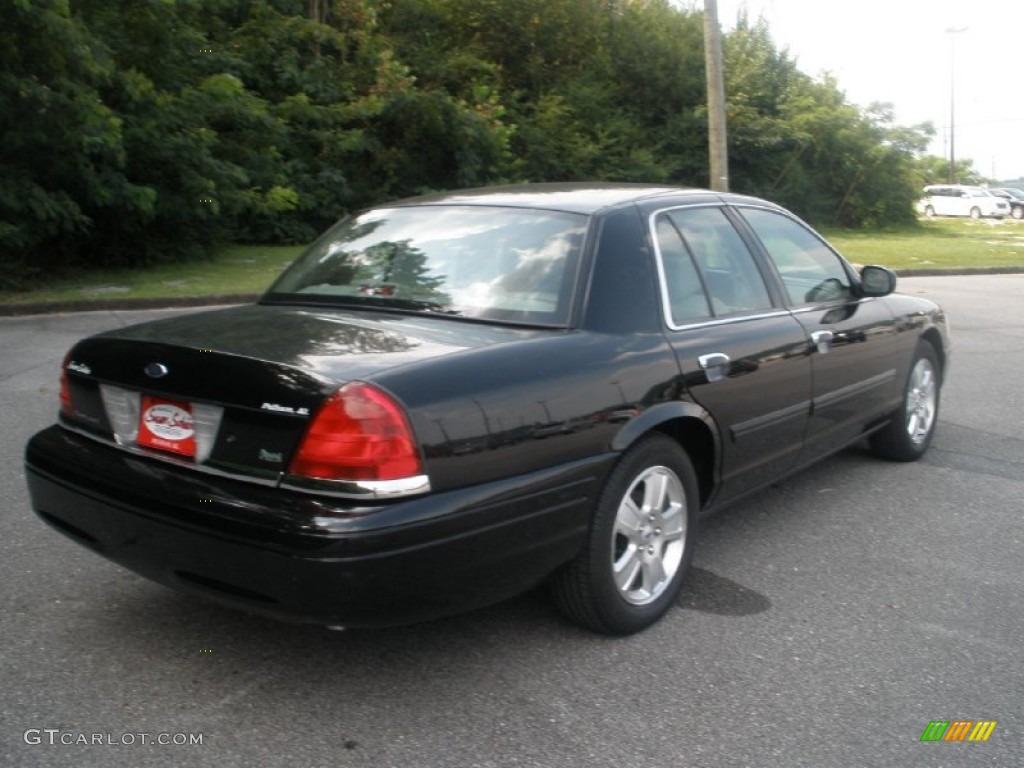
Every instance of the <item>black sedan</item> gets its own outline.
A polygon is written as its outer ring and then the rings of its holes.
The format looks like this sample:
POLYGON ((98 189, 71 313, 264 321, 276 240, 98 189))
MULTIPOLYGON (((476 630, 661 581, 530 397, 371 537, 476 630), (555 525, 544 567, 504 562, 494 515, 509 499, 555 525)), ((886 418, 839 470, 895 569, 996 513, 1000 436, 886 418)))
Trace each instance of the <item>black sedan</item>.
POLYGON ((1010 205, 1012 218, 1020 220, 1024 217, 1024 191, 1016 188, 990 188, 988 191, 995 196, 1003 198, 1010 205))
POLYGON ((775 204, 744 196, 643 185, 526 185, 463 191, 397 202, 349 216, 325 233, 276 281, 258 303, 137 325, 84 339, 70 349, 62 368, 59 423, 36 434, 26 447, 27 476, 34 510, 60 533, 153 580, 257 613, 333 626, 374 626, 422 620, 500 601, 546 581, 567 617, 600 633, 623 634, 648 627, 672 605, 684 581, 700 514, 715 510, 864 437, 881 457, 909 462, 924 455, 932 439, 949 351, 944 313, 931 301, 894 294, 895 274, 875 265, 856 271, 808 226, 775 204))

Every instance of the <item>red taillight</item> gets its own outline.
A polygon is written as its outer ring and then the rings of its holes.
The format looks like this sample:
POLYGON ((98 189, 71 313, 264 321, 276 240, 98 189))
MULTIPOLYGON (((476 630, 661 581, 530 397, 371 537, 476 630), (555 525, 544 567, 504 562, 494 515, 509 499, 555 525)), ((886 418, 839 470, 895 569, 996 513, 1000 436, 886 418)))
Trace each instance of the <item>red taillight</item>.
POLYGON ((394 480, 423 474, 419 453, 410 425, 400 405, 387 393, 369 384, 351 381, 332 395, 314 416, 289 470, 291 474, 314 478, 338 480, 394 480))
POLYGON ((67 372, 67 366, 70 360, 71 355, 70 350, 65 356, 61 366, 59 384, 60 388, 59 395, 60 406, 61 412, 68 416, 73 416, 73 409, 67 372))

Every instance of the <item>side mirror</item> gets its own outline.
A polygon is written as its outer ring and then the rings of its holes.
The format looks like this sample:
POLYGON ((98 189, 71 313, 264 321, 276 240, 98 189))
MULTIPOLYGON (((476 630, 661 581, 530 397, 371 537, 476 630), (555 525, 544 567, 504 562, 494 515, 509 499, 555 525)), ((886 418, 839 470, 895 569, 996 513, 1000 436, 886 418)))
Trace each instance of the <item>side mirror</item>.
POLYGON ((897 275, 891 270, 882 266, 870 265, 862 268, 860 273, 861 283, 861 295, 867 297, 879 297, 891 294, 896 289, 897 275))

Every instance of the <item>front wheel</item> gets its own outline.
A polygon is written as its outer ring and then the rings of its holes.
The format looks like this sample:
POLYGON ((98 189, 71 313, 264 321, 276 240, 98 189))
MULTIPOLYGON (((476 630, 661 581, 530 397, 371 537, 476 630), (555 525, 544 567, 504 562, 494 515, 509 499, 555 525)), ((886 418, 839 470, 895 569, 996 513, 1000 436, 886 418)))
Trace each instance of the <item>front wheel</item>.
POLYGON ((676 600, 692 555, 699 501, 696 477, 691 462, 681 447, 667 436, 657 434, 646 437, 626 452, 613 470, 599 498, 585 545, 577 557, 556 575, 553 585, 555 599, 563 613, 574 622, 599 633, 621 635, 637 632, 656 622, 676 600))
POLYGON ((981 219, 982 215, 980 208, 976 207, 972 207, 970 210, 970 217, 976 220, 981 219))
POLYGON ((1011 217, 1017 220, 1021 220, 1024 216, 1024 207, 1017 206, 1012 209, 1011 213, 1011 217))
POLYGON ((871 435, 870 445, 874 453, 882 458, 900 461, 915 461, 925 454, 932 440, 938 415, 940 386, 940 371, 935 350, 928 342, 920 341, 918 345, 905 388, 902 405, 885 428, 871 435))

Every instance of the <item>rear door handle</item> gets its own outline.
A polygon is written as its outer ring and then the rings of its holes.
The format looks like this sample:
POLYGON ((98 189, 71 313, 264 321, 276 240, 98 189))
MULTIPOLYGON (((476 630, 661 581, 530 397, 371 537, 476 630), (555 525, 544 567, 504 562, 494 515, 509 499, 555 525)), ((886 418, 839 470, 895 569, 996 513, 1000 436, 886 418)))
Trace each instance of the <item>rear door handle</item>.
POLYGON ((810 339, 819 354, 827 354, 831 349, 834 336, 833 332, 829 330, 820 330, 810 333, 810 339))
POLYGON ((725 353, 709 353, 698 357, 698 362, 701 368, 706 372, 708 382, 715 382, 723 379, 727 376, 730 359, 725 353))

